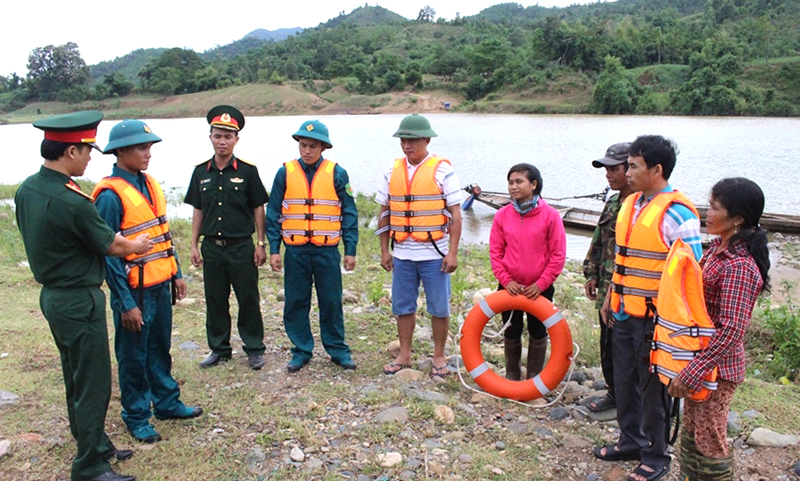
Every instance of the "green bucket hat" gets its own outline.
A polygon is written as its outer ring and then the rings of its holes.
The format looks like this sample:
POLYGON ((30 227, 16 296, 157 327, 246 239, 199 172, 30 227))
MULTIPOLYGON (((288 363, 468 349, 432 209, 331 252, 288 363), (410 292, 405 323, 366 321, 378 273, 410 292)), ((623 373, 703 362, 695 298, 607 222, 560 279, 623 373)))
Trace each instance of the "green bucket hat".
POLYGON ((150 142, 155 143, 160 142, 162 139, 153 133, 144 121, 137 120, 123 120, 112 128, 109 135, 109 143, 103 151, 104 155, 112 153, 118 148, 136 145, 150 142))
POLYGON ((401 122, 398 131, 394 133, 393 137, 402 138, 427 138, 436 137, 437 135, 431 128, 429 121, 423 116, 417 114, 413 114, 405 117, 401 122))
POLYGON ((309 138, 321 141, 327 149, 332 148, 332 145, 329 139, 329 135, 327 127, 321 122, 317 120, 305 121, 296 133, 291 136, 299 142, 299 138, 309 138))

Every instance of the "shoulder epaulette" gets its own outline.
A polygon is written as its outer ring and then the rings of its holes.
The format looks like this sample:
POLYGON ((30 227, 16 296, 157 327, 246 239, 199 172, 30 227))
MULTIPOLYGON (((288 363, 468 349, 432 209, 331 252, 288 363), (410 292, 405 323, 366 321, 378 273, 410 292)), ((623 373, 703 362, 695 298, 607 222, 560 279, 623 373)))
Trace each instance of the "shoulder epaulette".
POLYGON ((92 197, 89 195, 85 193, 78 187, 70 183, 66 183, 65 186, 66 187, 70 190, 83 196, 91 201, 92 197))
POLYGON ((196 163, 196 167, 198 167, 209 163, 211 161, 207 159, 197 164, 196 163))
POLYGON ((249 165, 254 166, 255 166, 255 163, 251 161, 250 161, 240 158, 236 157, 237 160, 249 165))

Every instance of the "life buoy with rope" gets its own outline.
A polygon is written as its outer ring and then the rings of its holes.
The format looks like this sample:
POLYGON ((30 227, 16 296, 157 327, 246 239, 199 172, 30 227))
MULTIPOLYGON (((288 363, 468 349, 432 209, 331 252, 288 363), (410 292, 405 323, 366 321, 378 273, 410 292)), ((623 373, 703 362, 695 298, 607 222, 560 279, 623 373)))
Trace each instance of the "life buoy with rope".
POLYGON ((547 299, 540 296, 534 301, 522 295, 512 296, 505 289, 489 295, 474 306, 467 317, 461 329, 460 349, 463 360, 466 369, 474 380, 484 391, 495 396, 524 402, 540 398, 554 390, 564 378, 568 371, 573 358, 573 345, 571 333, 566 320, 557 308, 547 299), (527 312, 540 319, 548 331, 551 341, 551 352, 549 360, 541 373, 531 379, 520 381, 511 381, 500 376, 491 369, 485 361, 481 351, 481 337, 488 320, 498 313, 511 310, 519 310, 527 312))

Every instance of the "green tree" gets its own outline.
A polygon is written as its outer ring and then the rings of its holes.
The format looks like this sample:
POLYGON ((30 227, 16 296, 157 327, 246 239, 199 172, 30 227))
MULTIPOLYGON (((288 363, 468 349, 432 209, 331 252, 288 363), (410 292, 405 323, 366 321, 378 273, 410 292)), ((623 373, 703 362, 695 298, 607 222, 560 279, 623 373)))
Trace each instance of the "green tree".
POLYGON ((158 57, 148 62, 137 75, 142 79, 142 89, 167 95, 190 93, 198 91, 194 75, 206 65, 196 52, 190 49, 173 48, 164 52, 158 57))
MULTIPOLYGON (((90 73, 85 61, 81 58, 77 44, 70 42, 60 46, 50 45, 34 49, 29 56, 27 65, 28 71, 26 84, 29 96, 43 100, 55 100, 64 92, 73 88, 87 85, 90 78, 90 73)), ((71 98, 76 97, 71 93, 71 98)))
POLYGON ((427 23, 433 22, 436 16, 436 12, 433 8, 429 6, 424 6, 419 12, 417 19, 418 22, 427 23))
POLYGON ((108 73, 104 75, 102 84, 105 88, 105 92, 107 96, 120 97, 124 97, 131 93, 135 85, 125 77, 125 75, 120 72, 115 72, 113 73, 108 73))
POLYGON ((510 46, 506 40, 499 38, 493 37, 481 42, 472 49, 468 51, 467 56, 469 60, 469 68, 473 73, 490 75, 497 69, 503 66, 509 57, 510 53, 510 46))
POLYGON ((388 72, 383 76, 383 80, 388 90, 401 90, 403 86, 403 79, 402 75, 397 71, 393 70, 388 72))
POLYGON ((627 114, 635 111, 641 88, 631 74, 627 72, 618 58, 611 56, 605 56, 605 67, 598 78, 593 91, 593 104, 595 112, 602 114, 627 114))

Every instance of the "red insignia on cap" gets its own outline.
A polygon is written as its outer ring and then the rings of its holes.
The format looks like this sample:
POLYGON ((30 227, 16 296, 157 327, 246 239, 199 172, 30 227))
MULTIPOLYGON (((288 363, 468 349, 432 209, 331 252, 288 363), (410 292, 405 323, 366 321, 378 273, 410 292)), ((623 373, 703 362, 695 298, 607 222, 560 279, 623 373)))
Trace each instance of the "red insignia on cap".
POLYGON ((89 130, 80 131, 60 132, 46 130, 44 134, 45 139, 58 142, 67 143, 96 143, 96 129, 91 129, 89 130))
POLYGON ((219 126, 232 128, 239 131, 239 124, 237 120, 231 117, 231 115, 227 113, 224 113, 219 116, 215 117, 210 123, 211 126, 219 126))

